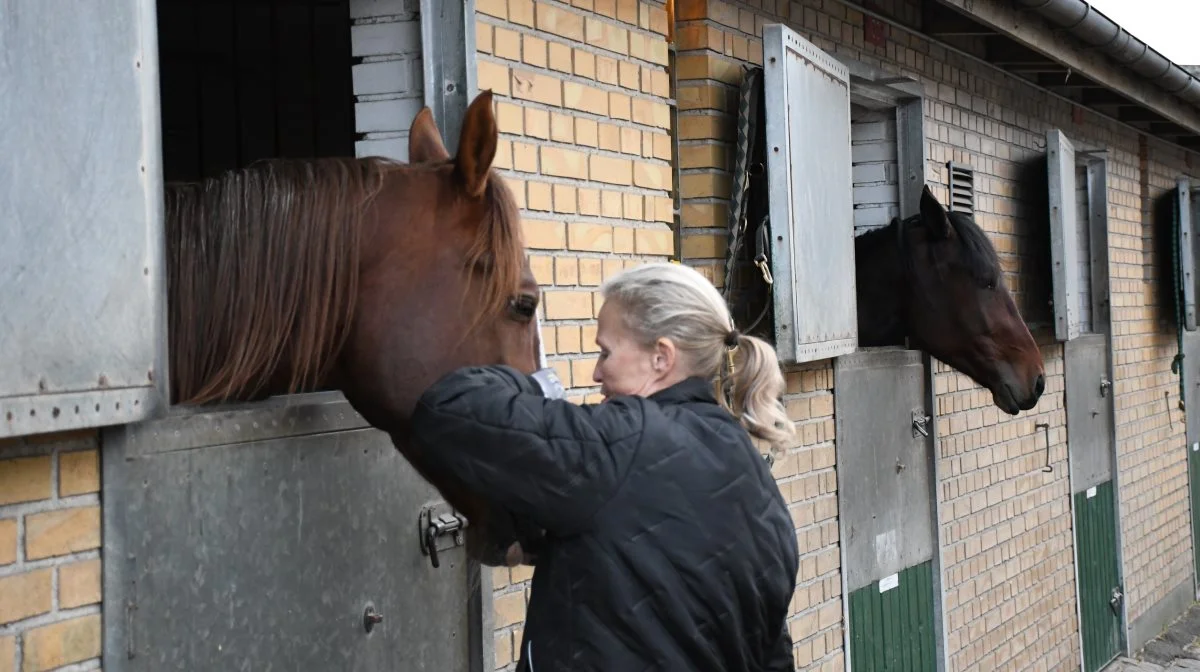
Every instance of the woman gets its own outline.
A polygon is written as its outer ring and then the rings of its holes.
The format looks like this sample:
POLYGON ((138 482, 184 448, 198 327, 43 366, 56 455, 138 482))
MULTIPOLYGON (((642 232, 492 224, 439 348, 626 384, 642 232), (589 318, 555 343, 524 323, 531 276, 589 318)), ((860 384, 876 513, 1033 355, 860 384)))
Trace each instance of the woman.
POLYGON ((545 397, 536 379, 502 366, 465 368, 445 377, 425 392, 414 415, 414 438, 435 468, 452 472, 469 487, 546 531, 539 545, 518 670, 533 672, 744 671, 793 670, 792 642, 786 624, 798 567, 797 539, 786 503, 749 434, 782 447, 795 433, 778 399, 785 386, 773 348, 762 340, 736 332, 720 294, 701 274, 686 266, 665 263, 639 266, 609 280, 601 289, 605 302, 598 316, 599 359, 593 377, 606 401, 588 406, 545 397))

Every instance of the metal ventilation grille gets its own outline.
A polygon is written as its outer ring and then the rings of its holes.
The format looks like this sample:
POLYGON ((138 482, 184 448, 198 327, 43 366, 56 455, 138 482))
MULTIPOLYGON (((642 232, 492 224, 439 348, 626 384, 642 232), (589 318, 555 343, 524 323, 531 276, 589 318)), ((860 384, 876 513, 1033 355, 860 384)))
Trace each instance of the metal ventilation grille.
POLYGON ((949 209, 955 212, 959 212, 973 216, 975 212, 974 191, 974 169, 954 162, 948 162, 950 200, 949 209))

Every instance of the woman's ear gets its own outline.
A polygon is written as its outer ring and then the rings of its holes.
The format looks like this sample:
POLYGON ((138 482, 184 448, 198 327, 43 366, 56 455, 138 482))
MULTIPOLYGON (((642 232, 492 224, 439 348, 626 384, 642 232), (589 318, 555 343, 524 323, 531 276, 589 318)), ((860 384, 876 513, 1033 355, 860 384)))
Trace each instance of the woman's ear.
POLYGON ((655 349, 652 361, 652 366, 655 372, 659 374, 665 374, 670 372, 674 369, 677 358, 677 350, 674 344, 670 339, 664 338, 659 338, 655 345, 655 349))

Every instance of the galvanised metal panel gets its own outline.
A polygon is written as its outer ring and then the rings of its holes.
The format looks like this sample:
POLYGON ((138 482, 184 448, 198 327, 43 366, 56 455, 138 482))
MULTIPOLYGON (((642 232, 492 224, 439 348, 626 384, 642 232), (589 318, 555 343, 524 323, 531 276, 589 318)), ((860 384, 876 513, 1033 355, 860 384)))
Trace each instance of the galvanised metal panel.
POLYGON ((1076 493, 1112 479, 1113 461, 1113 391, 1108 375, 1108 336, 1104 334, 1086 334, 1065 343, 1066 410, 1072 489, 1076 493))
POLYGON ((1074 192, 1076 220, 1074 240, 1066 243, 1075 245, 1077 262, 1074 273, 1077 277, 1077 293, 1075 298, 1078 324, 1081 333, 1092 333, 1096 330, 1093 323, 1092 258, 1090 190, 1087 166, 1077 165, 1075 169, 1075 188, 1074 192))
POLYGON ((764 75, 773 287, 776 348, 783 362, 801 362, 829 358, 854 351, 858 340, 854 265, 849 72, 847 67, 780 23, 764 26, 764 75))
POLYGON ((936 672, 938 658, 934 622, 933 561, 925 562, 900 572, 896 580, 882 585, 875 582, 851 593, 849 598, 850 628, 850 668, 855 672, 936 672))
POLYGON ((1194 331, 1197 327, 1196 315, 1195 234, 1195 225, 1192 199, 1190 178, 1181 177, 1177 179, 1175 210, 1179 244, 1179 272, 1182 276, 1183 322, 1187 331, 1194 331))
POLYGON ((925 393, 925 369, 920 351, 887 348, 865 350, 837 358, 835 365, 837 454, 840 520, 844 549, 847 592, 851 592, 931 559, 934 553, 933 508, 931 493, 932 469, 927 438, 914 428, 914 417, 927 416, 925 393))
POLYGON ((1069 341, 1080 333, 1079 316, 1076 302, 1079 291, 1078 262, 1078 250, 1075 243, 1077 223, 1075 196, 1076 163, 1074 146, 1059 129, 1050 129, 1047 133, 1049 204, 1054 313, 1056 338, 1060 341, 1069 341))
POLYGON ((1118 577, 1114 489, 1111 481, 1106 481, 1074 495, 1078 571, 1080 590, 1081 631, 1085 672, 1097 672, 1120 653, 1123 647, 1120 608, 1121 590, 1118 577))
POLYGON ((11 0, 0 4, 0 208, 5 220, 0 254, 0 437, 136 421, 152 416, 165 406, 166 364, 165 273, 155 0, 11 0))
POLYGON ((425 102, 431 109, 440 128, 449 152, 456 153, 459 134, 470 101, 477 93, 475 65, 476 59, 475 34, 475 0, 448 2, 441 0, 420 0, 422 32, 424 90, 425 102))
POLYGON ((105 642, 103 663, 106 671, 274 669, 390 671, 397 670, 481 671, 493 665, 489 578, 445 537, 437 570, 421 551, 418 517, 423 507, 441 499, 394 448, 387 435, 368 427, 339 394, 298 395, 239 408, 202 412, 177 412, 166 418, 110 430, 103 436, 105 642), (368 631, 365 617, 369 607, 384 618, 368 631))

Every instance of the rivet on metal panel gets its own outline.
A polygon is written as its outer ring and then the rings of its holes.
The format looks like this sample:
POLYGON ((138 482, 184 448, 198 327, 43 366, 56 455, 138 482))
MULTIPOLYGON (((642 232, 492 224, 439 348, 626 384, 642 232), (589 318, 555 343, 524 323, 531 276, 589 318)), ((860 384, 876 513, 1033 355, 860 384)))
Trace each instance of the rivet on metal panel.
POLYGON ((384 620, 381 614, 377 613, 373 605, 367 605, 364 612, 364 627, 366 632, 371 633, 375 625, 380 623, 384 620))

